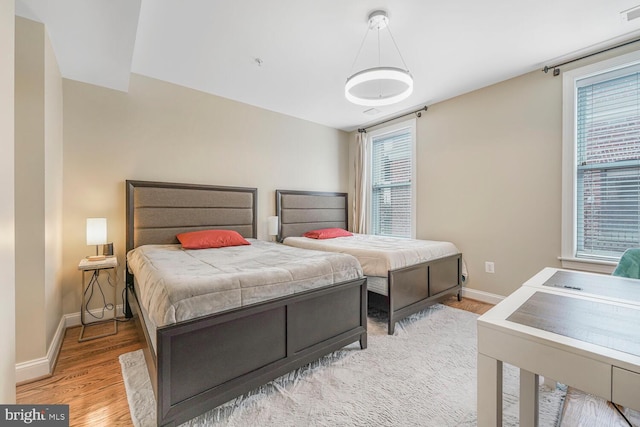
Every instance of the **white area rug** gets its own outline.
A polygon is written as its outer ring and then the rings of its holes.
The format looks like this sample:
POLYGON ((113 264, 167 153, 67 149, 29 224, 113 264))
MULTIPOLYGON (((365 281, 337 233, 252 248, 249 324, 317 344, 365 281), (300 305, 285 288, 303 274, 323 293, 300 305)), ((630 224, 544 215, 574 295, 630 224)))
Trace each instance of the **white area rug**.
MULTIPOLYGON (((206 426, 210 425, 241 426, 429 426, 476 426, 476 314, 440 305, 435 305, 397 324, 395 336, 387 336, 384 319, 368 318, 368 348, 361 351, 356 343, 276 380, 188 422, 183 426, 206 426)), ((143 355, 141 350, 119 356, 134 426, 155 426, 155 403, 143 355)), ((554 426, 558 423, 567 388, 549 389, 541 384, 540 395, 540 426, 554 426)), ((504 381, 505 425, 518 426, 518 369, 505 364, 504 381)))

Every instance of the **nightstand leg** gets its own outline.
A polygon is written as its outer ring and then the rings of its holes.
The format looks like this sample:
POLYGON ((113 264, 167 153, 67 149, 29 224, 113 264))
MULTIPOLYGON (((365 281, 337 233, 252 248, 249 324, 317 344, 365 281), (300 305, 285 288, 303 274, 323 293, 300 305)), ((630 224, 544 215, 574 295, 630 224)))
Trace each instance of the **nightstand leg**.
MULTIPOLYGON (((113 316, 114 328, 112 332, 107 332, 105 334, 84 338, 85 326, 88 326, 96 324, 100 324, 111 321, 111 319, 96 322, 86 323, 84 314, 85 308, 85 270, 82 271, 82 283, 81 288, 82 298, 80 315, 81 319, 81 329, 78 342, 83 342, 117 334, 118 330, 118 325, 116 308, 117 294, 116 290, 117 284, 117 277, 115 277, 115 269, 106 273, 111 275, 113 270, 113 316)), ((93 270, 89 270, 93 274, 97 274, 97 272, 93 270)))

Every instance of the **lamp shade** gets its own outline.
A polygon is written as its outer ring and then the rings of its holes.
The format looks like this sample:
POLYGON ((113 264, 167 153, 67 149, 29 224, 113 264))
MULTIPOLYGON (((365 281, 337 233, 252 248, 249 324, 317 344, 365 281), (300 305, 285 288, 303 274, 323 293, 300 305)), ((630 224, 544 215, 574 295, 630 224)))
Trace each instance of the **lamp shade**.
POLYGON ((279 220, 277 216, 270 216, 267 218, 268 228, 268 234, 272 236, 274 236, 278 235, 278 224, 279 226, 278 220, 279 220))
POLYGON ((87 245, 102 245, 107 243, 107 218, 87 218, 86 225, 86 233, 87 245))

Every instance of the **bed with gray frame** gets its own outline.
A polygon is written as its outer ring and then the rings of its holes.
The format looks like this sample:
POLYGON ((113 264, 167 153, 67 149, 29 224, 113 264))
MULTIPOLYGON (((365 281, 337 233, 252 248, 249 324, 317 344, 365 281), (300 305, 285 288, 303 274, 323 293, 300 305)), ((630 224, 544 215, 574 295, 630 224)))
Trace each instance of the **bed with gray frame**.
MULTIPOLYGON (((386 280, 386 295, 372 291, 371 281, 375 279, 385 279, 371 277, 363 265, 364 272, 370 282, 368 300, 369 305, 382 310, 388 313, 388 333, 393 335, 396 322, 433 304, 455 295, 461 300, 462 278, 462 253, 450 255, 420 263, 388 270, 386 280)), ((301 236, 307 231, 326 228, 339 228, 348 229, 348 193, 286 190, 276 190, 276 214, 279 218, 278 241, 283 242, 288 236, 301 236)))
MULTIPOLYGON (((127 269, 126 286, 126 313, 136 321, 138 329, 147 344, 144 352, 157 403, 157 425, 177 425, 346 345, 358 341, 363 349, 367 346, 366 319, 367 302, 366 278, 351 280, 163 326, 149 329, 136 294, 137 280, 127 269), (155 332, 155 348, 150 335, 155 332), (338 313, 334 307, 343 307, 338 313)), ((139 246, 154 244, 177 244, 176 233, 216 228, 235 230, 246 238, 256 238, 256 189, 142 181, 126 181, 126 242, 127 252, 139 246)))

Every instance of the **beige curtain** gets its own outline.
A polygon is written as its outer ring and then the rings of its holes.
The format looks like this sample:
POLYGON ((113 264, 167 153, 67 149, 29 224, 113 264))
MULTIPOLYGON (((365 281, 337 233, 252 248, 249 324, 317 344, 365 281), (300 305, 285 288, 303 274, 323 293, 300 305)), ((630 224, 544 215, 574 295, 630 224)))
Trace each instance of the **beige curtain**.
POLYGON ((356 133, 356 149, 354 165, 355 177, 355 188, 353 206, 353 223, 352 231, 356 233, 366 233, 367 203, 366 197, 367 197, 368 170, 367 163, 370 142, 370 138, 365 131, 356 133))

